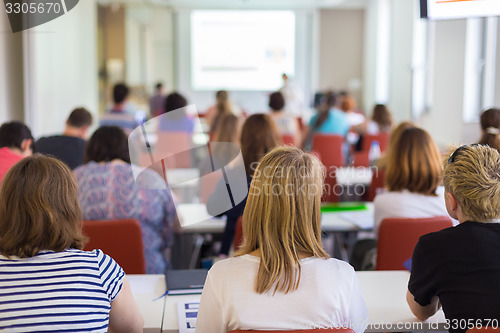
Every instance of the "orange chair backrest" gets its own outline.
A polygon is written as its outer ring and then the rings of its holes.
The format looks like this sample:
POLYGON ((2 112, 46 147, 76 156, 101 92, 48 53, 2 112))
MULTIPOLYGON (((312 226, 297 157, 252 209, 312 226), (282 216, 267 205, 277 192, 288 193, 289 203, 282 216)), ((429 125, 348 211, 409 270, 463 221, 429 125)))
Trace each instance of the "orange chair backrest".
POLYGON ((283 145, 290 145, 295 146, 295 137, 292 135, 281 135, 282 139, 283 145))
POLYGON ((341 135, 321 134, 315 134, 313 137, 312 152, 317 154, 321 161, 327 169, 327 174, 325 180, 325 190, 327 191, 321 199, 325 202, 338 202, 339 198, 335 174, 335 169, 345 165, 345 161, 343 147, 344 139, 341 135))
POLYGON ((144 254, 144 247, 140 222, 135 219, 122 219, 118 220, 89 220, 83 221, 83 233, 90 239, 83 249, 90 252, 94 249, 100 249, 106 254, 112 257, 124 270, 126 274, 146 274, 146 266, 144 254))
POLYGON ((251 330, 235 330, 228 332, 231 333, 246 333, 250 332, 269 333, 355 333, 354 330, 350 329, 326 328, 328 329, 317 329, 295 330, 257 330, 259 331, 251 330))
POLYGON ((380 226, 377 245, 377 251, 376 270, 405 270, 404 262, 411 258, 415 246, 419 238, 426 234, 444 229, 452 226, 451 218, 444 216, 439 216, 428 218, 388 218, 383 220, 380 226))
POLYGON ((368 134, 363 136, 362 148, 362 152, 363 151, 369 152, 372 142, 376 141, 380 144, 379 145, 381 152, 385 152, 387 148, 389 143, 390 134, 388 133, 378 133, 380 134, 370 135, 368 134))
POLYGON ((192 168, 192 162, 190 153, 192 144, 191 143, 191 134, 180 131, 176 132, 158 131, 158 139, 156 143, 154 152, 157 159, 165 159, 168 161, 167 165, 175 165, 175 168, 192 168))

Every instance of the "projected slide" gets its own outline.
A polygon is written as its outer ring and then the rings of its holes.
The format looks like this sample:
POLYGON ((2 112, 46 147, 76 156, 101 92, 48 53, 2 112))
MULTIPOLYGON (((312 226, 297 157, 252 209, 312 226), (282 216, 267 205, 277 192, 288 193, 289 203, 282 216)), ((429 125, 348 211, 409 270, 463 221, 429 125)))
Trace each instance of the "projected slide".
POLYGON ((478 17, 495 16, 500 15, 500 0, 425 0, 427 3, 427 17, 434 19, 450 19, 472 17, 478 17))
POLYGON ((192 90, 215 90, 219 89, 238 90, 259 90, 268 91, 280 89, 282 82, 282 72, 294 76, 295 60, 295 14, 291 11, 210 11, 193 11, 191 17, 191 32, 192 90))

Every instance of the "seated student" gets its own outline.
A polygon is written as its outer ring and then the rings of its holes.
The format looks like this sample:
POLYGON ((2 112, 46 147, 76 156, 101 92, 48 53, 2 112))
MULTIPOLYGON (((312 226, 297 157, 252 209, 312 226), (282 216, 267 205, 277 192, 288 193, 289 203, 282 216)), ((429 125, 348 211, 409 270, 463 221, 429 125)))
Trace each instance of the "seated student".
POLYGON ((344 136, 346 136, 350 126, 345 113, 335 107, 336 103, 336 94, 332 91, 325 93, 324 100, 318 108, 318 114, 314 115, 310 120, 309 125, 306 129, 305 132, 303 145, 308 149, 310 149, 312 145, 312 141, 314 134, 318 133, 327 134, 334 134, 344 136))
POLYGON ((316 157, 297 148, 284 146, 276 148, 263 157, 253 177, 243 217, 243 243, 236 257, 217 262, 208 273, 200 304, 195 332, 206 333, 220 333, 238 329, 248 330, 332 328, 337 327, 352 328, 358 333, 364 332, 368 319, 367 311, 359 284, 353 268, 343 261, 329 258, 321 244, 321 214, 320 209, 323 178, 323 166, 316 157))
POLYGON ((119 127, 128 135, 138 126, 143 123, 145 119, 145 115, 143 111, 134 111, 127 108, 128 97, 130 92, 129 87, 122 83, 114 85, 113 92, 113 100, 114 104, 111 110, 110 110, 101 117, 100 126, 115 126, 119 127))
POLYGON ((37 154, 31 157, 27 157, 12 167, 5 177, 0 192, 0 283, 1 292, 0 331, 61 332, 80 331, 107 332, 108 328, 114 332, 142 332, 143 320, 134 301, 129 284, 122 268, 110 257, 98 250, 87 252, 81 251, 86 240, 82 233, 81 226, 82 213, 78 202, 76 182, 68 167, 57 159, 37 154))
POLYGON ((482 133, 481 139, 479 143, 488 145, 500 151, 500 109, 491 108, 487 110, 482 113, 480 118, 480 122, 482 133))
POLYGON ((108 127, 104 126, 95 131, 87 144, 85 160, 86 164, 79 167, 74 170, 78 186, 78 196, 85 220, 100 220, 134 218, 139 220, 141 224, 145 250, 146 270, 148 274, 163 274, 169 265, 168 251, 173 243, 173 226, 176 219, 176 212, 172 197, 168 189, 152 189, 158 184, 164 184, 164 180, 155 171, 148 169, 144 170, 136 180, 133 173, 133 167, 130 163, 127 136, 117 127, 108 127))
POLYGON ((26 125, 20 122, 14 121, 13 122, 5 123, 0 127, 0 181, 9 169, 16 163, 26 156, 30 156, 33 152, 34 140, 30 130, 26 125))
POLYGON ((216 92, 216 104, 208 109, 205 114, 205 118, 209 126, 209 132, 214 133, 216 132, 221 121, 225 116, 230 114, 234 114, 233 110, 233 106, 229 98, 229 93, 225 90, 221 90, 216 92))
POLYGON ((183 108, 188 105, 187 101, 184 96, 176 92, 173 92, 166 97, 165 104, 164 114, 169 114, 161 117, 159 124, 159 131, 176 132, 186 132, 190 134, 194 131, 194 119, 185 113, 185 110, 179 110, 183 108), (171 112, 176 110, 180 111, 175 112, 171 112))
POLYGON ((285 106, 285 100, 281 92, 273 92, 269 97, 269 106, 271 110, 271 115, 278 127, 281 135, 288 135, 294 137, 294 143, 296 146, 300 145, 301 139, 299 128, 298 121, 297 119, 286 114, 284 110, 285 106))
POLYGON ((460 221, 458 226, 422 236, 415 247, 412 259, 412 268, 407 295, 407 301, 413 313, 420 319, 424 320, 433 315, 441 306, 448 321, 450 332, 462 333, 472 326, 486 326, 488 322, 497 328, 500 318, 500 246, 500 155, 498 151, 485 145, 475 145, 459 147, 444 164, 443 177, 447 211, 451 217, 460 221))
POLYGON ((422 218, 447 215, 444 199, 444 189, 440 186, 441 180, 441 158, 438 147, 432 138, 425 130, 418 128, 408 128, 401 133, 399 139, 387 154, 385 174, 385 184, 388 191, 377 195, 374 200, 374 208, 375 222, 374 229, 377 234, 383 219, 393 217, 416 218, 422 218))
POLYGON ((155 85, 155 94, 149 99, 150 113, 151 117, 155 117, 163 113, 164 108, 165 104, 165 95, 164 88, 163 84, 160 82, 155 85))
POLYGON ((36 141, 37 151, 44 154, 51 155, 66 163, 72 170, 83 163, 84 154, 88 130, 92 123, 92 115, 84 108, 78 108, 72 111, 66 122, 66 126, 63 134, 49 137, 43 137, 36 141))
MULTIPOLYGON (((241 132, 241 151, 245 166, 248 184, 250 184, 251 179, 258 163, 263 156, 274 148, 282 143, 277 127, 269 115, 263 114, 254 114, 246 119, 241 132)), ((229 254, 230 247, 233 241, 236 225, 238 218, 243 215, 243 211, 246 203, 246 199, 225 213, 227 217, 220 254, 224 256, 229 254)), ((221 198, 215 193, 220 193, 226 189, 226 183, 222 179, 217 185, 215 192, 209 199, 207 203, 208 212, 213 215, 209 208, 213 207, 219 207, 218 202, 221 198)))
POLYGON ((366 134, 371 135, 376 135, 382 133, 390 133, 392 129, 393 124, 392 115, 386 105, 380 104, 376 104, 373 110, 372 118, 360 125, 355 127, 356 131, 362 135, 366 134))

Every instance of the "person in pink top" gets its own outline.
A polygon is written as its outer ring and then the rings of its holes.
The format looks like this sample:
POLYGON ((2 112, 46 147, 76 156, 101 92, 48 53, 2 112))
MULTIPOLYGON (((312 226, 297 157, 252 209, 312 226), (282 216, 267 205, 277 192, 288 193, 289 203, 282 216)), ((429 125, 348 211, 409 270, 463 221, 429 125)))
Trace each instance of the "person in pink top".
POLYGON ((25 157, 33 154, 33 137, 29 128, 21 122, 14 121, 12 122, 4 123, 0 128, 0 181, 9 169, 20 160, 25 157))

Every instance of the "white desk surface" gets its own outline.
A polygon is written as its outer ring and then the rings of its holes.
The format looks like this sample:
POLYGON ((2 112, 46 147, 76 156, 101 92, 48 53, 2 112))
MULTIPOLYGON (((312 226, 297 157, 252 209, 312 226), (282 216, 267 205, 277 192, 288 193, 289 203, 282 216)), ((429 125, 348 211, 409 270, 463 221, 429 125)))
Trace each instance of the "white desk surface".
MULTIPOLYGON (((176 206, 177 212, 181 221, 181 225, 185 228, 182 230, 186 233, 222 233, 225 226, 225 219, 211 217, 207 212, 205 204, 180 204, 176 206), (193 221, 202 221, 195 223, 190 223, 193 221)), ((328 212, 322 214, 322 229, 327 232, 359 231, 361 229, 353 223, 343 218, 340 214, 345 215, 351 212, 328 212)), ((367 214, 373 216, 373 203, 368 202, 367 205, 368 210, 362 212, 367 214)), ((359 214, 359 211, 354 211, 353 214, 359 214)))
MULTIPOLYGON (((408 281, 410 273, 406 271, 367 271, 357 273, 367 306, 369 314, 370 322, 366 332, 394 332, 444 330, 445 319, 442 310, 437 313, 426 321, 422 322, 413 315, 406 301, 406 294, 408 281)), ((178 333, 177 303, 195 299, 199 299, 200 295, 184 295, 182 296, 168 296, 165 306, 165 314, 162 332, 167 333, 178 333)))
POLYGON ((373 175, 371 167, 354 167, 350 166, 348 167, 341 167, 336 169, 336 178, 337 184, 344 185, 355 185, 359 184, 366 185, 370 185, 372 180, 372 175, 373 175))
POLYGON ((144 319, 144 333, 154 332, 157 333, 161 330, 165 304, 165 298, 158 299, 166 290, 165 275, 132 275, 126 275, 130 284, 133 296, 144 319))

